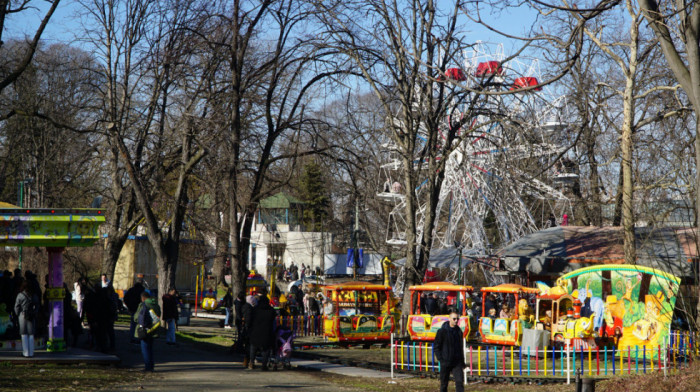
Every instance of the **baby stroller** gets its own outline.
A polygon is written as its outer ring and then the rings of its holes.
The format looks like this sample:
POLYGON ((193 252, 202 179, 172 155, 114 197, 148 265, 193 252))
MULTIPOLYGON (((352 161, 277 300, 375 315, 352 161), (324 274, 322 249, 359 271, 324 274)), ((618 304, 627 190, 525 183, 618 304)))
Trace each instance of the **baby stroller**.
POLYGON ((276 329, 276 342, 275 346, 276 348, 274 365, 273 366, 273 370, 277 370, 280 364, 286 369, 291 369, 291 359, 293 348, 293 343, 294 335, 289 327, 281 326, 276 329))

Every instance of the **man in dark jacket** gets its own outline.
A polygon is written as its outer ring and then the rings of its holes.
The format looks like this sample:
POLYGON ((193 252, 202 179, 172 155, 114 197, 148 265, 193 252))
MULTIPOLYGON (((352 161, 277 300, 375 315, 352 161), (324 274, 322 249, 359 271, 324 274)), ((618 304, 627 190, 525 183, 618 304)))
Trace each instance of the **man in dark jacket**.
POLYGON ((176 345, 175 337, 176 327, 176 321, 178 317, 178 299, 175 288, 170 288, 167 294, 162 296, 163 310, 163 316, 162 318, 165 322, 167 327, 166 336, 166 343, 169 345, 176 345))
POLYGON ((132 344, 139 344, 139 340, 135 338, 135 328, 137 323, 134 319, 135 314, 141 301, 141 293, 143 293, 145 289, 141 282, 137 282, 124 294, 124 302, 130 314, 130 330, 129 334, 132 344))
POLYGON ((232 310, 233 304, 233 298, 231 293, 231 289, 230 287, 226 289, 226 293, 223 298, 223 306, 226 313, 226 317, 224 323, 224 329, 231 329, 232 310))
POLYGON ((250 361, 250 341, 249 334, 252 324, 252 317, 254 308, 257 306, 257 297, 252 295, 247 295, 245 304, 242 307, 242 326, 236 342, 240 348, 242 348, 244 354, 243 367, 247 368, 252 365, 252 361, 250 361))
POLYGON ((463 369, 465 366, 464 360, 463 339, 463 333, 461 329, 458 325, 459 316, 455 311, 451 311, 449 315, 449 321, 444 323, 436 334, 434 345, 435 356, 440 361, 440 391, 447 391, 450 373, 454 376, 457 392, 464 392, 464 386, 463 369))
POLYGON ((257 306, 253 310, 249 331, 250 341, 250 358, 249 369, 253 369, 255 358, 257 351, 262 351, 262 370, 266 372, 270 353, 275 342, 274 331, 276 314, 273 308, 272 308, 266 295, 262 295, 257 306))

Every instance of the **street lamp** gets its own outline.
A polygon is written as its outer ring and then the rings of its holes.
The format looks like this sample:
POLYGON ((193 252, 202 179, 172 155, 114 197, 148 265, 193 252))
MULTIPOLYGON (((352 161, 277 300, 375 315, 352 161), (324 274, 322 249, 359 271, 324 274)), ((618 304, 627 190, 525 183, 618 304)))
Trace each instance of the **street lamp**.
MULTIPOLYGON (((26 178, 18 182, 18 205, 20 208, 24 208, 24 202, 25 196, 24 194, 25 186, 28 186, 29 191, 31 189, 31 185, 34 181, 34 178, 26 178)), ((18 246, 18 269, 22 270, 22 262, 23 250, 22 246, 18 246)), ((29 202, 27 207, 31 207, 30 202, 29 202)))

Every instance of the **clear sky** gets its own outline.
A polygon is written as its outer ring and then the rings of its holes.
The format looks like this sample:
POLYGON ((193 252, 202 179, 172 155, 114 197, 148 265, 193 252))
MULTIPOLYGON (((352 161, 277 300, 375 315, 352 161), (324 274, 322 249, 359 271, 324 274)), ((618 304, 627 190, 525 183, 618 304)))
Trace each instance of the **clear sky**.
MULTIPOLYGON (((75 43, 75 37, 82 29, 77 14, 81 7, 76 0, 61 0, 61 1, 42 38, 46 44, 61 42, 75 43)), ((479 16, 488 23, 509 34, 516 35, 522 35, 536 17, 536 13, 526 6, 491 13, 482 11, 479 16)), ((6 30, 3 35, 5 39, 20 37, 24 35, 33 35, 40 23, 41 19, 49 7, 47 2, 34 0, 31 4, 34 9, 10 15, 6 24, 6 30)), ((504 43, 506 54, 513 51, 520 43, 506 39, 478 24, 464 19, 463 24, 469 39, 474 42, 478 40, 490 43, 504 43)), ((447 2, 438 1, 439 4, 446 5, 447 2)))

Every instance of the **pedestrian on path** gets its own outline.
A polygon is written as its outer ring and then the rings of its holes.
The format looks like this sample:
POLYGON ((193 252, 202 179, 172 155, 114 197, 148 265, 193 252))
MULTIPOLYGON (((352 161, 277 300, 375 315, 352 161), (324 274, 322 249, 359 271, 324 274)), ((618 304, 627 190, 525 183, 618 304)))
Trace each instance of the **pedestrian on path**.
POLYGON ((463 370, 465 366, 464 360, 463 339, 463 334, 461 329, 458 325, 459 316, 456 311, 451 310, 449 314, 449 318, 437 332, 434 343, 434 349, 435 355, 440 363, 440 392, 447 392, 450 374, 454 376, 457 392, 464 392, 464 385, 463 370))
POLYGON ((162 299, 163 303, 163 315, 162 319, 164 320, 167 329, 166 334, 166 343, 169 345, 176 345, 176 321, 178 317, 178 300, 175 288, 170 288, 167 294, 163 295, 162 299))
POLYGON ((141 302, 141 295, 145 290, 143 285, 139 280, 128 290, 124 296, 124 302, 130 314, 130 333, 129 331, 130 342, 133 344, 139 344, 139 340, 135 338, 135 330, 137 323, 135 316, 138 308, 141 302))
POLYGON ((252 325, 253 310, 258 304, 257 296, 249 295, 246 298, 246 302, 242 307, 242 327, 236 343, 243 349, 244 356, 243 365, 244 368, 252 368, 254 360, 251 360, 250 353, 250 332, 252 325))
POLYGON ((34 357, 34 336, 36 329, 36 319, 39 312, 40 301, 38 294, 34 292, 32 285, 26 279, 20 282, 19 293, 16 298, 14 309, 19 319, 19 329, 21 337, 22 347, 24 357, 34 357))
POLYGON ((141 295, 141 301, 135 316, 138 324, 137 329, 137 335, 140 341, 141 350, 145 366, 144 371, 149 372, 154 372, 154 367, 153 346, 155 335, 155 331, 158 331, 153 327, 160 322, 161 310, 156 299, 151 297, 146 290, 141 295))
POLYGON ((230 329, 233 327, 231 326, 232 316, 233 298, 231 292, 231 287, 227 288, 225 296, 223 298, 223 306, 225 310, 226 314, 224 325, 224 329, 230 329))
POLYGON ((275 342, 275 322, 276 314, 274 309, 272 308, 266 295, 262 295, 259 300, 258 305, 253 310, 251 324, 249 329, 250 341, 250 356, 249 369, 253 369, 256 355, 258 351, 262 351, 262 371, 268 371, 267 367, 271 351, 275 342))

